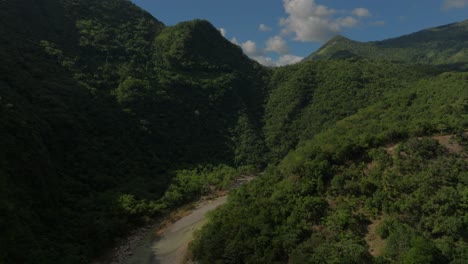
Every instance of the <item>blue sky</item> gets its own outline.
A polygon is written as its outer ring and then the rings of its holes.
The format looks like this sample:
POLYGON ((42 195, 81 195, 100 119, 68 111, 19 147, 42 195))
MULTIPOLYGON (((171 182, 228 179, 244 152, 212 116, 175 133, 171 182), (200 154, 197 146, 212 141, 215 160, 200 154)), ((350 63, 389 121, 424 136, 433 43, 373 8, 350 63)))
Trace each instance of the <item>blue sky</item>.
POLYGON ((226 38, 242 47, 247 55, 263 64, 270 66, 276 66, 294 63, 318 49, 325 42, 336 34, 341 34, 354 40, 362 41, 381 40, 414 32, 426 28, 460 21, 468 19, 468 0, 316 0, 238 0, 234 1, 210 0, 131 0, 136 4, 149 12, 155 17, 167 25, 173 25, 179 22, 195 19, 206 19, 221 31, 226 38))

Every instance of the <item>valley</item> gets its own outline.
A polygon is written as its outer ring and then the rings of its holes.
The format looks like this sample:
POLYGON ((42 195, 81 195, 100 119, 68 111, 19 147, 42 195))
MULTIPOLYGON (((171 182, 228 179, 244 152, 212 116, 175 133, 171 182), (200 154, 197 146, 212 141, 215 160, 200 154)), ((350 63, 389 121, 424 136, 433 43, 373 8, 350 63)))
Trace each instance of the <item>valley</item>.
POLYGON ((229 193, 210 202, 202 202, 190 214, 171 224, 156 238, 151 230, 125 263, 173 263, 183 258, 188 241, 193 239, 189 253, 197 263, 447 263, 462 264, 468 260, 468 78, 468 20, 422 30, 408 35, 380 41, 360 42, 341 36, 334 37, 300 63, 279 67, 265 67, 244 54, 242 47, 225 38, 209 21, 197 19, 168 26, 128 0, 17 0, 0 2, 0 216, 0 263, 89 263, 116 246, 141 227, 154 227, 157 220, 212 193, 229 193), (262 175, 250 181, 252 175, 262 175))

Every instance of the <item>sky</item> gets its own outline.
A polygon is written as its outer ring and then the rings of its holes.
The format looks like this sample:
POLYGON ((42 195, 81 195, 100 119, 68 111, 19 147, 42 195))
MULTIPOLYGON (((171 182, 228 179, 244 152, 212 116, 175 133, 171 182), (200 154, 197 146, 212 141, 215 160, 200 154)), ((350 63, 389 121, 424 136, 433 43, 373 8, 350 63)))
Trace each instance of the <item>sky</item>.
POLYGON ((468 19, 468 0, 287 0, 130 0, 137 5, 149 12, 156 18, 168 26, 184 21, 195 19, 205 19, 212 23, 223 35, 227 39, 241 47, 246 55, 267 66, 279 66, 296 63, 315 51, 328 40, 334 36, 340 34, 356 41, 368 41, 381 40, 407 34, 431 27, 462 21, 468 19))

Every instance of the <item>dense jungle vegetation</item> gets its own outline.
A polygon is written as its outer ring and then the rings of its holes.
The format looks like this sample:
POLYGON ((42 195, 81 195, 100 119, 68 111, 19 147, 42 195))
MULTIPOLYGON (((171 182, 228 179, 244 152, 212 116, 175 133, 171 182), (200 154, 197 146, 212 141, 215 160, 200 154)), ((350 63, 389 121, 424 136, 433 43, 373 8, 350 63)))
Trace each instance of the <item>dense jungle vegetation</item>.
MULTIPOLYGON (((201 263, 465 263, 468 259, 468 166, 467 162, 468 94, 467 53, 468 25, 466 21, 371 45, 399 47, 398 51, 341 46, 327 56, 280 68, 265 68, 243 54, 241 48, 228 41, 207 21, 195 20, 168 27, 127 0, 17 0, 0 2, 0 222, 0 263, 88 263, 135 227, 199 197, 214 188, 223 189, 237 176, 262 172, 252 183, 232 192, 228 203, 211 216, 211 221, 198 235, 192 246, 193 256, 201 263), (394 56, 422 56, 413 49, 422 42, 426 43, 423 50, 427 56, 413 64, 394 56), (369 226, 377 227, 373 235, 383 241, 378 248, 367 239, 369 226), (437 136, 451 135, 450 144, 439 144, 437 136)), ((317 53, 324 55, 333 42, 342 43, 337 37, 317 53)))

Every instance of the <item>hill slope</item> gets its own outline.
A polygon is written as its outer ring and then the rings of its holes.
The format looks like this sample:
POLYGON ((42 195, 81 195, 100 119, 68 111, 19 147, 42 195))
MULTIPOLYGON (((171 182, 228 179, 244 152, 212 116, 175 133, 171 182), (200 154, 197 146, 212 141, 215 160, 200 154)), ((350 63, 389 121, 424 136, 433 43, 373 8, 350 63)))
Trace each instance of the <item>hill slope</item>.
MULTIPOLYGON (((222 211, 229 220, 224 226, 217 222, 207 228, 226 235, 217 238, 215 233, 201 233, 206 246, 197 249, 196 254, 201 260, 246 261, 253 251, 252 262, 288 261, 287 256, 300 262, 320 243, 323 257, 328 247, 338 251, 363 253, 355 259, 369 260, 356 227, 358 210, 346 209, 344 213, 326 205, 327 197, 355 200, 353 196, 366 195, 370 212, 398 213, 405 208, 389 209, 380 205, 393 206, 384 197, 387 184, 378 177, 369 180, 354 174, 361 159, 368 161, 367 150, 406 137, 457 132, 466 128, 466 73, 441 73, 443 69, 396 63, 375 59, 360 58, 347 50, 331 57, 341 59, 306 63, 275 69, 266 69, 244 55, 239 47, 229 42, 208 21, 196 20, 168 27, 126 0, 20 0, 0 2, 0 190, 0 263, 87 263, 135 226, 199 196, 214 186, 227 186, 231 178, 245 171, 245 164, 260 168, 270 165, 263 180, 240 192, 235 201, 259 196, 260 203, 231 203, 232 212, 222 211), (330 225, 317 217, 330 217, 330 225), (310 237, 314 230, 322 238, 310 237), (340 229, 350 236, 339 237, 340 229)), ((436 233, 447 237, 455 252, 442 252, 443 257, 455 260, 466 241, 453 233, 466 231, 466 224, 457 222, 465 197, 453 205, 454 211, 441 212, 455 219, 452 228, 445 222, 436 233)), ((464 196, 466 183, 456 174, 465 169, 464 161, 441 152, 431 143, 427 143, 434 155, 455 160, 452 168, 440 186, 461 188, 443 195, 464 196)), ((465 31, 457 32, 452 24, 436 42, 445 47, 455 47, 453 39, 466 40, 465 31)), ((449 61, 442 61, 451 49, 435 49, 432 64, 455 63, 465 59, 464 55, 449 61)), ((417 235, 431 241, 436 238, 414 222, 407 222, 417 235)), ((401 40, 407 45, 420 40, 419 36, 401 40)), ((428 158, 418 154, 414 157, 419 162, 428 158)), ((419 51, 404 48, 407 55, 419 51)), ((419 166, 413 172, 425 171, 419 166)), ((432 217, 429 208, 425 216, 432 217)))
POLYGON ((432 68, 386 62, 377 60, 357 59, 346 59, 342 60, 327 60, 307 62, 296 65, 274 69, 269 85, 270 90, 265 106, 265 122, 264 131, 266 143, 271 151, 273 160, 280 160, 292 149, 301 142, 310 139, 319 132, 341 119, 354 114, 360 109, 365 107, 382 99, 386 94, 399 92, 409 88, 412 83, 437 73, 432 68))
POLYGON ((332 39, 316 52, 307 57, 305 60, 327 59, 358 56, 359 57, 405 62, 447 66, 465 68, 468 60, 468 20, 460 22, 423 30, 415 33, 387 40, 362 43, 348 39, 342 36, 338 36, 332 39))
POLYGON ((208 163, 257 164, 262 162, 261 108, 263 99, 262 78, 266 72, 243 54, 239 48, 229 42, 207 21, 198 21, 167 27, 127 0, 84 1, 66 0, 0 1, 0 59, 0 186, 1 200, 0 263, 84 263, 113 243, 115 238, 125 234, 132 225, 139 224, 149 216, 160 214, 165 209, 185 201, 187 197, 167 199, 151 207, 135 209, 135 201, 156 201, 164 195, 176 170, 208 163), (202 43, 212 43, 217 49, 216 55, 207 51, 202 43), (184 57, 195 53, 197 57, 184 57))
POLYGON ((462 131, 468 127, 468 96, 466 92, 468 77, 466 73, 445 73, 436 77, 414 83, 407 90, 395 92, 324 130, 288 154, 278 166, 270 166, 261 177, 232 194, 228 203, 213 215, 210 222, 205 226, 192 246, 194 257, 200 263, 332 263, 464 263, 468 258, 466 254, 468 248, 466 198, 468 187, 466 180, 468 168, 468 135, 462 131), (383 220, 378 229, 378 235, 385 239, 383 253, 373 257, 365 240, 368 226, 378 219, 383 220), (451 133, 454 147, 440 145, 436 140, 422 136, 434 133, 451 133))
MULTIPOLYGON (((369 47, 338 36, 322 49, 323 54, 331 56, 273 70, 265 108, 265 141, 271 152, 273 161, 262 176, 232 195, 227 204, 214 214, 192 245, 193 257, 200 263, 461 263, 467 262, 468 234, 465 196, 468 186, 465 178, 468 167, 467 156, 468 78, 466 73, 444 72, 446 68, 410 64, 396 58, 419 54, 417 48, 422 37, 433 37, 429 32, 387 42, 387 49, 369 47), (380 222, 374 235, 382 241, 381 250, 376 254, 367 240, 370 226, 380 222), (450 142, 441 145, 431 137, 435 134, 449 135, 450 142), (402 42, 407 46, 397 49, 402 42), (339 47, 350 48, 343 51, 339 47)), ((452 24, 447 31, 436 38, 439 45, 454 45, 450 38, 465 38, 465 30, 457 31, 452 24)), ((437 58, 444 59, 446 49, 432 51, 437 58)), ((440 62, 420 60, 424 64, 437 64, 440 62)))

